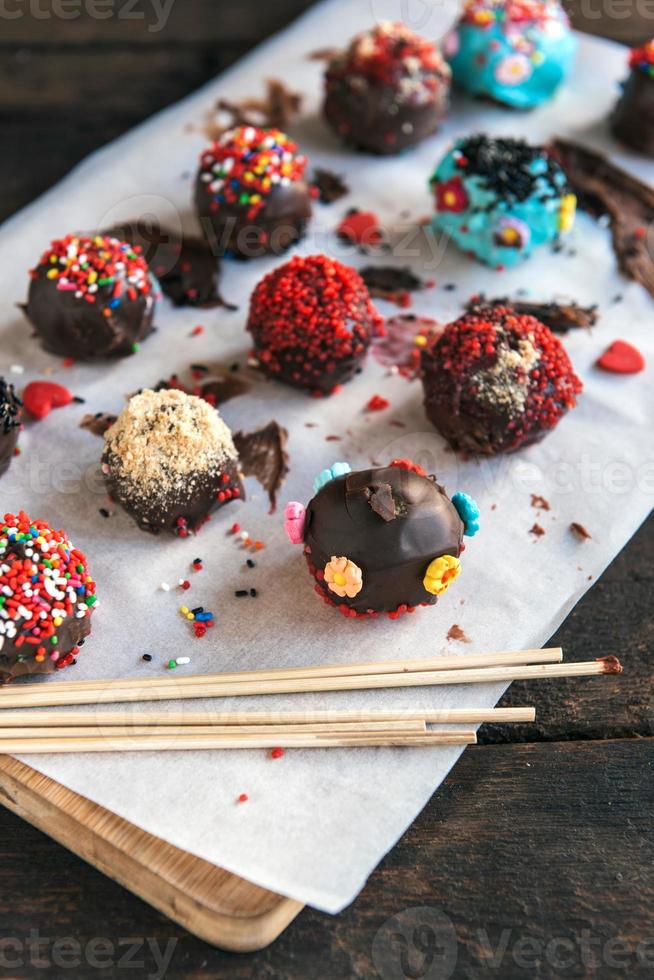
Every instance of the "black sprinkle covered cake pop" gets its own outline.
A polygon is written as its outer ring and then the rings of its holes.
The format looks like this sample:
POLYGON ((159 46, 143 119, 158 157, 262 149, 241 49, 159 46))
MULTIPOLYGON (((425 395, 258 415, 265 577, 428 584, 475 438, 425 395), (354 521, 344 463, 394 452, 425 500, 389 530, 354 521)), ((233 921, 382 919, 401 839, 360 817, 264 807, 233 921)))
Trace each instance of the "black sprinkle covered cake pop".
POLYGON ((510 452, 538 441, 575 405, 582 386, 561 343, 548 328, 533 316, 516 314, 510 307, 496 305, 478 308, 449 325, 422 351, 422 364, 425 407, 428 418, 454 449, 483 454, 510 452))
POLYGON ((115 422, 105 433, 105 446, 102 458, 102 470, 109 495, 132 516, 141 529, 155 534, 165 530, 183 538, 196 530, 207 520, 212 512, 233 500, 244 498, 238 456, 229 430, 216 410, 203 399, 175 389, 155 391, 147 389, 132 397, 115 422))
POLYGON ((97 603, 95 584, 90 576, 84 554, 75 548, 63 531, 53 529, 44 520, 32 520, 24 511, 16 515, 6 513, 0 527, 0 590, 2 610, 0 621, 0 685, 20 676, 49 673, 73 664, 81 646, 91 629, 90 619, 97 603))
POLYGON ((353 376, 363 359, 373 336, 383 333, 383 320, 371 302, 367 287, 356 271, 325 255, 297 256, 264 277, 252 294, 247 328, 254 339, 253 357, 261 370, 272 378, 315 394, 330 395, 353 376))
POLYGON ((0 477, 6 473, 14 456, 18 440, 22 416, 22 402, 15 393, 13 385, 0 378, 0 477))
POLYGON ((262 129, 251 126, 241 126, 225 132, 202 153, 195 188, 195 205, 204 233, 216 255, 232 254, 241 258, 253 258, 268 254, 280 254, 302 237, 311 214, 311 191, 304 177, 307 161, 290 138, 276 128, 262 129))
POLYGON ((624 83, 622 94, 614 110, 611 121, 612 131, 619 140, 636 151, 648 156, 654 156, 654 38, 641 47, 631 50, 629 58, 630 74, 624 83))
POLYGON ((54 240, 30 273, 31 279, 25 312, 35 329, 45 349, 56 355, 82 360, 103 357, 128 355, 138 350, 141 341, 151 332, 155 303, 155 285, 140 249, 113 237, 67 235, 64 239, 54 240))
POLYGON ((450 69, 433 43, 417 35, 401 22, 381 22, 372 29, 356 36, 347 49, 337 55, 328 66, 325 77, 324 115, 337 134, 348 144, 360 150, 380 154, 393 154, 413 145, 435 132, 447 111, 450 81, 450 69))
POLYGON ((479 509, 467 494, 458 493, 450 500, 434 478, 409 460, 398 459, 386 466, 352 473, 347 463, 337 463, 320 473, 314 484, 315 495, 306 508, 298 502, 290 502, 285 509, 285 529, 292 543, 303 544, 305 557, 318 594, 347 617, 366 618, 385 612, 392 619, 421 605, 433 605, 459 575, 461 568, 459 557, 464 549, 462 535, 474 535, 479 527, 479 509))

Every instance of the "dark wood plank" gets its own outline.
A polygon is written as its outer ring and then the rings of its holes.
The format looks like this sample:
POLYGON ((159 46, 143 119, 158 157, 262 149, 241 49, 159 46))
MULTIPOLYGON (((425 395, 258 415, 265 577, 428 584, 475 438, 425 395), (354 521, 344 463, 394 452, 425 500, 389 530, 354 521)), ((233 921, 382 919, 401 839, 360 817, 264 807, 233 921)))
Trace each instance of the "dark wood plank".
MULTIPOLYGON (((478 747, 469 750, 402 841, 383 862, 353 906, 335 919, 306 909, 272 947, 253 955, 224 954, 195 939, 6 811, 0 810, 0 912, 3 935, 25 943, 32 928, 51 940, 42 946, 43 967, 29 962, 28 952, 6 951, 27 961, 10 976, 55 978, 63 974, 51 963, 54 939, 74 935, 83 948, 93 939, 108 938, 115 950, 106 955, 102 977, 118 979, 130 974, 119 966, 120 937, 147 937, 164 949, 170 940, 176 943, 167 977, 200 980, 219 977, 291 980, 335 980, 339 978, 400 978, 399 944, 405 941, 415 970, 424 964, 409 927, 421 926, 428 941, 430 929, 452 923, 439 937, 444 943, 440 970, 423 976, 473 978, 489 974, 507 980, 533 976, 650 977, 654 961, 654 933, 650 911, 654 902, 654 842, 650 829, 654 801, 654 739, 478 747), (507 949, 494 968, 488 958, 504 944, 507 949), (583 965, 582 954, 598 958, 596 970, 583 965), (17 863, 15 841, 20 840, 24 857, 17 863), (405 934, 405 940, 389 941, 393 933, 405 934), (446 969, 456 954, 455 973, 446 969), (616 941, 628 944, 621 952, 616 941)), ((156 968, 151 951, 145 956, 143 976, 156 968)), ((96 974, 82 967, 65 975, 85 977, 96 974)))

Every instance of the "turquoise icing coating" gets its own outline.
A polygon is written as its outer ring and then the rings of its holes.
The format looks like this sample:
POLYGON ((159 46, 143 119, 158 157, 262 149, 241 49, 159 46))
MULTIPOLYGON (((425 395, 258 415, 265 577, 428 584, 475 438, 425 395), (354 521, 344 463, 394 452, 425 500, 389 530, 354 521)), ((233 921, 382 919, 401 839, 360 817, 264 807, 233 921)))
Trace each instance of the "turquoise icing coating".
POLYGON ((435 200, 436 212, 432 221, 433 230, 449 235, 463 251, 474 254, 479 260, 493 267, 513 266, 529 256, 535 247, 554 240, 572 225, 576 200, 569 190, 564 172, 542 149, 530 146, 523 141, 475 136, 458 141, 441 160, 430 181, 435 200), (476 172, 477 160, 493 162, 483 173, 476 172))
POLYGON ((454 494, 451 499, 452 503, 457 511, 464 525, 464 535, 472 537, 479 531, 480 526, 479 521, 480 511, 478 506, 474 499, 464 492, 461 491, 454 494))
POLYGON ((567 16, 557 0, 467 0, 461 20, 445 38, 444 51, 452 69, 454 84, 474 95, 486 96, 513 108, 528 109, 546 102, 571 71, 576 48, 576 40, 569 27, 567 16))
POLYGON ((314 481, 314 494, 333 479, 351 472, 351 466, 346 462, 335 462, 331 467, 323 469, 316 477, 314 481))

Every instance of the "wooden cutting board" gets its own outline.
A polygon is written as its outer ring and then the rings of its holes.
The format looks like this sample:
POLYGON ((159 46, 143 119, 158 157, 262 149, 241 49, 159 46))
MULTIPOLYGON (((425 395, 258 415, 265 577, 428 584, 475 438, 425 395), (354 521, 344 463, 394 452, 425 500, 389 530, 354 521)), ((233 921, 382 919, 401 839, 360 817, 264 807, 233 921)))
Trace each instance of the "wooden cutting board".
POLYGON ((0 803, 112 878, 194 934, 212 944, 231 951, 245 952, 258 950, 272 943, 301 910, 302 904, 257 886, 144 832, 135 826, 11 757, 0 755, 0 803))

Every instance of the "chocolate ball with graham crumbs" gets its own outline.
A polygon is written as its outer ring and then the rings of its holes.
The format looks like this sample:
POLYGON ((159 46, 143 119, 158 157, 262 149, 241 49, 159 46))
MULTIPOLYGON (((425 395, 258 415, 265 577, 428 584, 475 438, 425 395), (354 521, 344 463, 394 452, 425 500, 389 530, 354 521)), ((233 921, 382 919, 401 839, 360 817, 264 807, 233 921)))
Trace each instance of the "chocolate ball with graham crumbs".
POLYGON ((422 352, 422 375, 426 413, 429 419, 455 450, 488 455, 511 452, 541 440, 576 403, 576 397, 583 389, 562 344, 549 328, 532 316, 516 314, 509 306, 480 306, 449 325, 422 352))
POLYGON ((59 356, 81 360, 105 357, 122 357, 136 352, 142 340, 153 331, 156 285, 140 249, 112 236, 68 235, 62 239, 54 240, 30 273, 31 279, 25 312, 45 349, 59 356))
POLYGON ((264 277, 252 293, 247 328, 253 340, 252 356, 262 372, 275 379, 317 395, 330 395, 353 376, 362 362, 373 337, 383 334, 383 319, 372 304, 367 287, 357 271, 325 255, 297 256, 264 277))
POLYGON ((146 389, 132 397, 115 422, 105 433, 105 446, 102 458, 102 471, 109 494, 136 522, 141 529, 155 534, 165 531, 183 537, 197 530, 215 510, 234 500, 245 499, 238 457, 230 431, 216 410, 202 399, 175 389, 156 391, 146 389))
POLYGON ((326 119, 343 141, 356 149, 377 154, 394 154, 416 144, 436 131, 447 111, 450 85, 450 69, 435 44, 413 33, 404 23, 386 21, 356 36, 345 51, 338 54, 329 64, 325 76, 325 98, 323 110, 326 119))
POLYGON ((298 152, 298 146, 287 135, 274 128, 263 129, 251 126, 240 126, 225 132, 202 153, 195 186, 195 206, 204 234, 216 256, 230 254, 242 259, 281 254, 302 237, 311 214, 311 191, 304 177, 308 158, 298 152))

